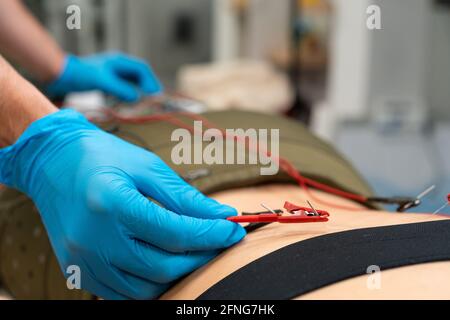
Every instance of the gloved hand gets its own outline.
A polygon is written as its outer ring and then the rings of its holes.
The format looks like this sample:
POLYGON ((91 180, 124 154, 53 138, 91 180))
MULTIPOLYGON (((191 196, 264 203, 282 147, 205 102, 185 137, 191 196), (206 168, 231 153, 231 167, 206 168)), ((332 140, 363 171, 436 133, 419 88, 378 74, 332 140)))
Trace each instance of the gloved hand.
POLYGON ((65 66, 59 77, 47 86, 46 91, 49 96, 54 97, 61 97, 71 92, 79 92, 93 90, 100 90, 106 93, 128 102, 137 101, 142 94, 156 94, 162 92, 162 87, 159 81, 154 74, 148 64, 141 60, 119 53, 105 53, 81 58, 71 55, 66 56, 65 66))
POLYGON ((154 154, 124 141, 99 129, 74 110, 64 110, 47 116, 31 124, 14 145, 0 150, 0 181, 24 192, 32 198, 38 209, 63 272, 72 264, 81 267, 81 287, 103 298, 118 299, 127 298, 146 299, 156 297, 166 290, 171 282, 201 266, 217 255, 221 249, 235 244, 245 236, 245 231, 241 226, 223 219, 237 213, 234 209, 206 197, 185 182, 154 154), (144 197, 148 196, 162 204, 164 208, 144 197))

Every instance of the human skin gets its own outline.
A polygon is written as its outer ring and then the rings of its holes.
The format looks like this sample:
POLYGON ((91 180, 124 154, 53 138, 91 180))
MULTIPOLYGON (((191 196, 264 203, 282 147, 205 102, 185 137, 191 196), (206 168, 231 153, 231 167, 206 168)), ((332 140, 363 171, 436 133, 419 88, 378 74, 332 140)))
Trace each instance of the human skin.
MULTIPOLYGON (((229 249, 205 266, 188 276, 160 298, 165 299, 195 299, 207 289, 234 271, 267 254, 287 245, 310 238, 330 233, 362 228, 448 219, 446 217, 428 214, 394 213, 367 209, 350 201, 310 189, 314 197, 335 204, 350 206, 361 210, 355 211, 338 209, 318 203, 302 190, 295 185, 266 185, 257 187, 238 189, 221 192, 212 195, 216 200, 236 207, 239 212, 245 211, 252 212, 261 210, 260 203, 263 202, 273 208, 282 208, 285 200, 300 205, 307 206, 306 199, 312 201, 316 208, 327 210, 330 214, 330 220, 325 223, 293 224, 280 224, 274 223, 251 233, 239 244, 229 249)), ((382 270, 382 285, 380 289, 370 290, 366 285, 367 275, 353 278, 319 289, 299 297, 301 299, 450 299, 450 262, 436 262, 403 267, 387 270, 382 270)))
POLYGON ((0 56, 0 147, 4 147, 13 144, 31 123, 47 115, 59 111, 46 97, 27 81, 23 78, 0 56))
POLYGON ((0 0, 0 53, 22 66, 38 80, 45 82, 51 81, 58 77, 64 67, 65 53, 56 42, 26 8, 20 0, 0 0))

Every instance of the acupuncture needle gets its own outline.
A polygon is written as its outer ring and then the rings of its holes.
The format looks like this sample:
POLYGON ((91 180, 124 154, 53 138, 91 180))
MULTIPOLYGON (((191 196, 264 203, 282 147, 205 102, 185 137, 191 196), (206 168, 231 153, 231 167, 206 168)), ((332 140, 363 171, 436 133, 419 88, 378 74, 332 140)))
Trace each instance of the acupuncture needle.
POLYGON ((316 210, 312 205, 309 200, 306 200, 306 201, 310 207, 313 211, 316 216, 319 216, 319 214, 316 210))
POLYGON ((421 199, 422 198, 433 190, 435 189, 435 185, 432 185, 429 187, 417 196, 417 199, 421 199))
POLYGON ((260 203, 260 204, 263 208, 276 215, 280 215, 274 211, 274 210, 267 206, 263 203, 260 203))
POLYGON ((443 209, 448 205, 449 205, 450 201, 450 194, 448 194, 447 197, 447 202, 438 209, 432 213, 435 214, 442 210, 443 209))

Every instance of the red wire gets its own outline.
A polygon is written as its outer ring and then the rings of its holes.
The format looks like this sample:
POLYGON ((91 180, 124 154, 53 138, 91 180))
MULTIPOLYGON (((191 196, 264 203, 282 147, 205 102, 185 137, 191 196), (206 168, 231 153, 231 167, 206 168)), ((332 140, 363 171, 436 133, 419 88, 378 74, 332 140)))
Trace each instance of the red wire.
MULTIPOLYGON (((281 157, 272 157, 277 161, 281 169, 296 181, 299 185, 308 195, 314 202, 345 210, 354 211, 360 211, 363 209, 359 208, 335 204, 323 200, 317 197, 309 190, 308 185, 315 188, 344 198, 362 203, 367 203, 367 197, 357 194, 344 191, 305 177, 301 174, 289 160, 281 157)), ((203 117, 192 113, 188 113, 185 115, 195 120, 202 121, 205 127, 219 129, 226 138, 229 138, 224 130, 219 128, 203 117)), ((271 156, 268 151, 264 150, 267 156, 271 156)), ((251 150, 256 152, 259 150, 251 150)), ((239 140, 240 137, 235 137, 239 140)))
MULTIPOLYGON (((341 209, 355 211, 360 211, 364 209, 349 206, 339 205, 322 200, 316 196, 310 191, 308 186, 313 187, 324 192, 364 204, 368 201, 367 197, 357 194, 344 191, 305 177, 299 172, 291 162, 284 158, 280 157, 275 159, 278 163, 281 169, 296 181, 298 184, 308 195, 314 202, 330 206, 341 209)), ((133 117, 123 116, 113 110, 107 109, 103 112, 115 120, 127 123, 141 124, 149 122, 164 121, 174 125, 174 126, 184 128, 188 130, 192 133, 194 132, 193 127, 186 124, 175 116, 183 115, 194 120, 202 121, 203 126, 212 129, 216 129, 220 130, 226 139, 232 138, 237 141, 245 143, 246 148, 247 146, 247 138, 243 142, 241 137, 235 136, 230 138, 227 134, 226 131, 213 124, 208 120, 202 116, 191 113, 185 112, 170 113, 144 116, 133 117)), ((264 150, 269 157, 270 153, 264 150)))

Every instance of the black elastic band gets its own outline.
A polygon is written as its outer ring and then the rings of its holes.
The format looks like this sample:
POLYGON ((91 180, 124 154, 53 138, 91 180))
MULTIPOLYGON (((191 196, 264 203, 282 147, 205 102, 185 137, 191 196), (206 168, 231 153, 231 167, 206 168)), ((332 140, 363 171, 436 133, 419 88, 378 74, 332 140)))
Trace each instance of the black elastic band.
POLYGON ((381 270, 397 267, 435 261, 450 260, 450 221, 440 221, 361 229, 330 234, 320 236, 289 245, 256 260, 226 277, 203 293, 198 299, 290 299, 319 288, 355 276, 366 274, 367 268, 372 265, 379 266, 381 270))

